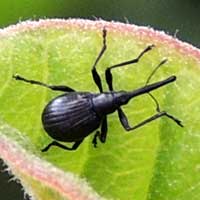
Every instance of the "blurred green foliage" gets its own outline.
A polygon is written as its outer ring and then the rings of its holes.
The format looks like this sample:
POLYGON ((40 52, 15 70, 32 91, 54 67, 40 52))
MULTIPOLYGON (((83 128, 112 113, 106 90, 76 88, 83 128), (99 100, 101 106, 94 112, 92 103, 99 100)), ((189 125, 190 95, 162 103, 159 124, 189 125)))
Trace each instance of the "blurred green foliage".
POLYGON ((188 42, 192 43, 196 46, 200 46, 199 38, 200 28, 199 22, 200 16, 200 0, 167 0, 169 1, 161 0, 148 1, 146 0, 108 0, 110 1, 102 0, 72 0, 14 0, 0 1, 0 27, 4 27, 27 19, 50 18, 63 18, 74 17, 94 19, 94 17, 100 17, 109 20, 117 20, 125 22, 127 18, 129 22, 141 25, 151 26, 157 29, 164 30, 173 35, 178 29, 179 31, 177 37, 188 42))

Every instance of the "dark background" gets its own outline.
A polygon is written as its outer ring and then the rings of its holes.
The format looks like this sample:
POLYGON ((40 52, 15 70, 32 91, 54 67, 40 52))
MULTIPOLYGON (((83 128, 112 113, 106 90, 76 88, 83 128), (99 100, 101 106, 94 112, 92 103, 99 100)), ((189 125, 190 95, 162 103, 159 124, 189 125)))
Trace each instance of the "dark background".
MULTIPOLYGON (((158 30, 163 30, 173 36, 178 30, 176 37, 192 44, 200 48, 200 0, 70 0, 14 0, 8 0, 0 2, 0 28, 8 26, 12 24, 29 19, 50 18, 69 18, 67 17, 94 19, 94 17, 99 17, 106 20, 112 20, 124 22, 128 19, 129 23, 140 25, 150 26, 158 30)), ((9 182, 7 181, 12 177, 3 171, 4 168, 2 164, 3 163, 0 159, 0 199, 5 200, 18 200, 29 199, 27 196, 25 198, 20 185, 13 181, 9 182)))

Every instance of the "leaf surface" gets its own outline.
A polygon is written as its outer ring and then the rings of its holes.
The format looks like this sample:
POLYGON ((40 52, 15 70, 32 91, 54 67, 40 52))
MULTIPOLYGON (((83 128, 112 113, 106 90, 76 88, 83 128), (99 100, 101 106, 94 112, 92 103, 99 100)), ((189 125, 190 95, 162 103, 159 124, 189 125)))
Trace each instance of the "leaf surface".
MULTIPOLYGON (((0 128, 0 155, 9 166, 13 172, 22 182, 26 190, 36 199, 92 199, 99 198, 127 200, 166 200, 170 199, 183 200, 189 199, 198 200, 200 193, 200 145, 199 126, 200 100, 199 93, 200 51, 194 47, 165 34, 148 28, 113 22, 81 20, 42 20, 38 22, 26 22, 4 29, 0 31, 0 72, 1 76, 0 83, 0 115, 1 121, 0 128), (184 128, 180 128, 172 121, 164 117, 132 132, 127 132, 122 128, 116 112, 108 117, 108 136, 105 144, 98 143, 98 148, 94 148, 92 144, 93 134, 86 138, 77 151, 69 152, 54 147, 44 154, 39 150, 52 141, 42 128, 41 119, 41 114, 45 105, 54 97, 61 94, 42 87, 28 84, 11 79, 13 74, 18 74, 29 79, 37 80, 54 85, 67 85, 78 91, 98 92, 91 75, 91 68, 102 46, 102 30, 104 26, 107 30, 107 49, 97 68, 102 78, 104 90, 107 91, 107 87, 104 77, 104 72, 106 68, 112 65, 135 58, 150 44, 155 44, 155 48, 143 56, 139 62, 125 67, 112 70, 115 90, 133 90, 143 86, 151 72, 163 59, 167 58, 168 62, 160 68, 152 78, 151 82, 160 81, 172 75, 177 75, 177 81, 164 87, 152 92, 160 103, 160 107, 183 121, 184 128), (61 184, 57 188, 54 183, 62 179, 58 176, 56 180, 50 176, 54 170, 58 173, 64 173, 62 181, 67 184, 73 181, 68 176, 76 176, 73 187, 76 195, 70 197, 70 192, 66 194, 61 189, 61 184), (28 163, 32 173, 21 165, 17 165, 17 159, 19 155, 14 155, 14 160, 5 155, 11 155, 13 148, 19 153, 23 151, 22 161, 28 163), (38 164, 38 169, 46 169, 41 172, 46 174, 46 181, 38 175, 34 162, 38 164), (83 197, 78 196, 81 190, 83 193, 83 197), (83 177, 87 182, 82 181, 83 177)), ((148 95, 143 95, 134 99, 127 105, 123 107, 131 125, 139 122, 155 113, 155 105, 148 95)))

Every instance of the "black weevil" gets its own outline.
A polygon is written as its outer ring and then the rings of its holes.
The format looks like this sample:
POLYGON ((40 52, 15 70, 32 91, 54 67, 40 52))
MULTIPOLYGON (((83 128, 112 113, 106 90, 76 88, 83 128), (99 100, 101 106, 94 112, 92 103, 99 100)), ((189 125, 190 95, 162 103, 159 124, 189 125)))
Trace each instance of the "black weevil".
POLYGON ((154 47, 154 45, 149 46, 141 52, 137 58, 108 67, 105 72, 106 80, 109 88, 109 92, 103 92, 101 79, 96 69, 96 66, 106 49, 106 38, 107 32, 105 28, 103 30, 103 46, 92 68, 92 74, 94 81, 99 89, 100 93, 84 92, 78 92, 67 86, 60 86, 48 85, 38 81, 26 79, 18 75, 14 75, 13 78, 22 81, 43 86, 53 90, 62 91, 65 93, 51 100, 44 109, 42 115, 42 122, 45 130, 53 139, 58 140, 52 142, 44 148, 43 147, 42 152, 47 151, 52 146, 57 146, 66 150, 75 150, 83 142, 84 138, 100 127, 100 131, 96 131, 92 142, 96 148, 97 143, 97 136, 103 144, 105 143, 107 134, 107 115, 116 111, 118 112, 119 119, 122 125, 125 129, 127 131, 133 130, 163 116, 165 116, 176 122, 179 126, 183 127, 180 120, 165 111, 161 111, 157 99, 149 92, 156 89, 176 80, 176 76, 171 76, 164 80, 152 84, 148 84, 151 78, 158 68, 166 62, 164 59, 154 70, 150 75, 143 87, 132 91, 114 91, 113 89, 111 68, 112 69, 135 63, 137 63, 143 55, 154 47), (147 93, 153 100, 156 104, 156 109, 157 113, 132 127, 129 124, 126 116, 121 107, 129 102, 129 100, 137 96, 145 93, 147 93), (73 147, 68 147, 56 141, 69 142, 74 142, 73 147))

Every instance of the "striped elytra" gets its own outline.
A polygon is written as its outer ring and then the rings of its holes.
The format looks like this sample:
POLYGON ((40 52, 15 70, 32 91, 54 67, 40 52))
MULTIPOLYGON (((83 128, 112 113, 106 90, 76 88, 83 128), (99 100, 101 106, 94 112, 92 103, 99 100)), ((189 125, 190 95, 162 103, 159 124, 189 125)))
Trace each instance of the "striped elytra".
POLYGON ((92 95, 89 93, 66 93, 59 96, 54 99, 48 103, 44 110, 42 114, 42 120, 44 128, 49 135, 53 138, 60 141, 70 142, 79 140, 85 137, 93 131, 99 127, 101 120, 93 110, 92 107, 92 103, 87 99, 92 95))

